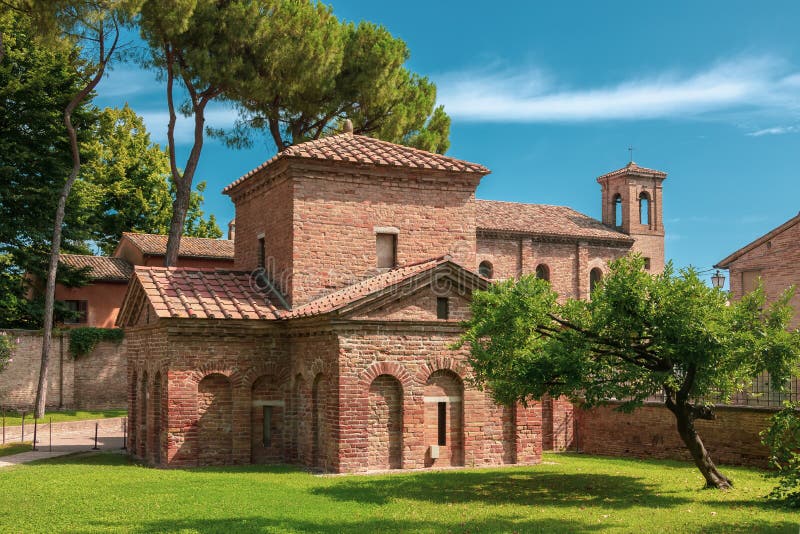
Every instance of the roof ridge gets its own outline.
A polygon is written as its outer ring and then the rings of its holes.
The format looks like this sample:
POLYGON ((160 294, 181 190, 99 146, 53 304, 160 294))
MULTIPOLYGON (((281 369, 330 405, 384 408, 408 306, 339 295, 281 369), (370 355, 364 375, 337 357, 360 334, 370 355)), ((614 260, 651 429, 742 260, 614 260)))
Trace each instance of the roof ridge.
POLYGON ((227 194, 232 189, 262 170, 277 160, 291 158, 338 162, 360 163, 370 165, 445 171, 486 175, 491 171, 482 165, 457 158, 364 135, 340 133, 308 141, 287 147, 250 171, 242 175, 223 189, 223 193, 227 194))
POLYGON ((713 268, 727 269, 729 265, 740 257, 787 230, 799 222, 800 222, 800 212, 766 233, 743 246, 715 264, 713 268))

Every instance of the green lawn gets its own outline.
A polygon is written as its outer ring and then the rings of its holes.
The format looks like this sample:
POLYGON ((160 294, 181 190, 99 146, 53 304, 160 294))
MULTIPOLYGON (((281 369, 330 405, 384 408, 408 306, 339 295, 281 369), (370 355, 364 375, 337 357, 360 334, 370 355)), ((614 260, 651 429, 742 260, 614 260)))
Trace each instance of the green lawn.
POLYGON ((13 443, 0 444, 0 457, 7 456, 24 452, 30 451, 32 447, 32 442, 15 442, 13 443))
MULTIPOLYGON (((123 409, 113 410, 81 411, 71 410, 46 412, 43 418, 38 419, 40 424, 49 422, 51 417, 53 423, 105 418, 120 417, 127 416, 127 410, 123 409)), ((5 422, 6 426, 12 426, 21 425, 22 421, 21 413, 15 412, 5 412, 5 422)), ((25 419, 25 425, 33 424, 33 420, 32 413, 27 413, 25 419)))
POLYGON ((159 470, 132 465, 122 454, 102 453, 70 457, 4 469, 0 474, 0 531, 5 532, 406 532, 714 532, 798 532, 800 513, 762 499, 772 485, 760 471, 726 467, 738 486, 730 492, 700 489, 702 480, 695 468, 685 463, 609 459, 576 455, 546 455, 543 465, 528 467, 399 474, 384 476, 315 476, 287 467, 206 468, 187 470, 159 470))

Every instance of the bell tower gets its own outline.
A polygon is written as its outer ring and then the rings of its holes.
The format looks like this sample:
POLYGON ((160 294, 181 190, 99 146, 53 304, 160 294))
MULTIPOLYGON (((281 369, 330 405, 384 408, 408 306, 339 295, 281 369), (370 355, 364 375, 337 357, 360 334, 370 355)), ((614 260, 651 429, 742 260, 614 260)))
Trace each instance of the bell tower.
POLYGON ((641 167, 632 161, 624 167, 598 177, 597 182, 601 185, 602 195, 602 223, 629 235, 635 239, 632 251, 640 253, 645 259, 646 266, 651 272, 658 273, 662 271, 665 263, 662 199, 662 184, 668 174, 652 169, 641 167))

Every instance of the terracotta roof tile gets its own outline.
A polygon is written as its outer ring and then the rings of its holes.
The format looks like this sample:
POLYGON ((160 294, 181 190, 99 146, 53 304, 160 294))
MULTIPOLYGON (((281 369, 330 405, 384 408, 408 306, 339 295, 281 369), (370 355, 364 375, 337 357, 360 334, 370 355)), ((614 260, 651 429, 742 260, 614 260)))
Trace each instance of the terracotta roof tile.
POLYGON ((136 266, 133 277, 140 283, 159 318, 202 318, 225 319, 279 319, 280 311, 272 299, 251 285, 250 273, 210 269, 201 269, 153 267, 136 266))
MULTIPOLYGON (((185 257, 224 259, 234 259, 234 241, 220 239, 188 237, 181 237, 180 256, 185 257)), ((168 236, 164 235, 123 232, 123 239, 127 238, 130 241, 146 255, 165 255, 168 236)))
POLYGON ((312 141, 291 146, 233 182, 222 191, 226 193, 247 179, 277 160, 291 158, 354 162, 381 166, 402 167, 459 172, 465 173, 488 174, 490 170, 481 165, 426 151, 364 136, 345 133, 327 137, 312 141))
POLYGON ((324 314, 356 301, 375 292, 389 288, 450 259, 445 256, 393 269, 348 286, 323 296, 298 307, 286 314, 287 318, 303 317, 324 314))
POLYGON ((605 225, 599 221, 567 207, 546 205, 482 200, 477 200, 477 229, 530 234, 548 237, 566 237, 609 240, 632 243, 633 239, 629 236, 605 225))
POLYGON ((119 281, 127 281, 130 277, 133 271, 131 264, 121 258, 87 255, 65 254, 60 254, 59 259, 60 263, 78 269, 89 268, 88 274, 92 280, 119 281))
POLYGON ((597 180, 600 181, 607 178, 624 174, 630 174, 640 176, 648 176, 660 178, 664 178, 668 175, 661 171, 640 166, 631 160, 625 167, 610 172, 600 176, 597 180))

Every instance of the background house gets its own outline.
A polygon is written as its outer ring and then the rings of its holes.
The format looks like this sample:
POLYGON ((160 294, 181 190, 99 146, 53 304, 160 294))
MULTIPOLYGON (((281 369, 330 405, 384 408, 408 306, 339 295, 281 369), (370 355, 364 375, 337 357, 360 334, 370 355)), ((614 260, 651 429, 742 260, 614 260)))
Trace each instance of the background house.
MULTIPOLYGON (((800 289, 800 213, 781 225, 734 252, 716 264, 715 268, 728 270, 732 298, 737 299, 756 288, 760 279, 763 284, 767 300, 774 301, 788 288, 793 285, 800 289)), ((792 328, 800 327, 800 291, 797 291, 791 301, 796 313, 791 324, 792 328)))
MULTIPOLYGON (((60 263, 76 269, 86 269, 90 282, 86 286, 73 287, 57 284, 55 298, 63 303, 75 315, 64 320, 64 326, 88 326, 109 328, 113 327, 127 288, 127 284, 135 266, 162 266, 166 252, 167 236, 163 235, 129 233, 125 232, 122 237, 112 257, 86 255, 64 254, 60 255, 60 263)), ((201 268, 231 268, 233 264, 233 240, 182 237, 177 266, 201 268)))

